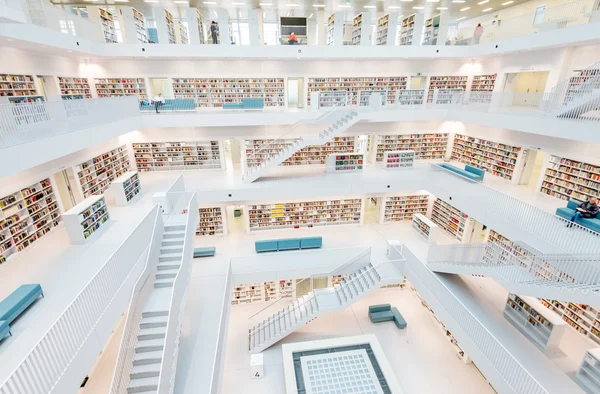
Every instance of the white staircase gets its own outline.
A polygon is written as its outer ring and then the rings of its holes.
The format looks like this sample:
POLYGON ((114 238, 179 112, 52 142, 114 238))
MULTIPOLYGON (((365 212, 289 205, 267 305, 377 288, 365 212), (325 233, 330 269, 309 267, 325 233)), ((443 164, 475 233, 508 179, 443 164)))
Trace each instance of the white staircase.
MULTIPOLYGON (((243 181, 249 183, 253 182, 265 174, 271 169, 279 165, 289 158, 295 153, 308 146, 315 145, 320 146, 330 141, 348 129, 359 121, 359 114, 354 111, 341 111, 334 113, 337 114, 332 125, 316 136, 302 137, 295 139, 291 144, 287 144, 277 152, 273 154, 269 153, 270 157, 257 166, 248 168, 244 173, 242 177, 243 181)), ((267 143, 252 155, 254 156, 261 153, 270 152, 275 149, 270 145, 280 144, 283 138, 279 138, 267 143)))
POLYGON ((403 282, 403 274, 399 268, 392 260, 374 265, 368 263, 342 281, 342 283, 331 288, 317 289, 295 300, 272 315, 267 317, 261 322, 249 329, 249 352, 258 353, 266 349, 304 325, 321 315, 332 312, 340 311, 373 291, 381 286, 403 282))

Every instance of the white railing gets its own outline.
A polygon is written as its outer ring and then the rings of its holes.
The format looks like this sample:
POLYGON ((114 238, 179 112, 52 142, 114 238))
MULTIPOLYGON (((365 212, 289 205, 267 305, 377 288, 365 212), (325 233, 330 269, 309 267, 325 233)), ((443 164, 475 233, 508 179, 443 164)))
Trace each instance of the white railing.
POLYGON ((156 213, 154 228, 149 245, 150 249, 146 259, 146 263, 143 271, 135 285, 131 293, 128 310, 122 335, 116 365, 113 376, 111 387, 110 394, 123 394, 127 393, 127 387, 130 381, 130 373, 133 368, 133 359, 135 355, 135 349, 138 343, 138 335, 142 318, 142 312, 154 288, 153 286, 154 282, 153 278, 157 270, 158 261, 164 228, 162 216, 157 208, 156 213))
POLYGON ((185 187, 184 176, 180 175, 166 191, 166 198, 168 206, 168 213, 173 214, 181 214, 181 210, 186 206, 188 201, 185 198, 185 187))
POLYGON ((447 196, 452 198, 452 205, 478 220, 491 226, 507 236, 502 230, 519 232, 519 236, 509 238, 521 240, 544 252, 580 253, 582 251, 595 254, 600 252, 599 234, 587 228, 571 222, 531 204, 527 203, 493 188, 454 173, 432 163, 429 168, 426 187, 428 191, 437 196, 447 196), (493 220, 496 224, 492 225, 493 220))
POLYGON ((405 246, 395 247, 406 260, 405 274, 410 282, 435 312, 440 319, 482 371, 482 372, 498 392, 503 392, 502 386, 514 393, 541 394, 549 393, 506 348, 499 341, 473 313, 438 278, 435 274, 431 271, 405 246), (492 374, 488 366, 494 369, 496 373, 492 374), (485 359, 483 361, 479 354, 485 359), (495 378, 497 374, 500 379, 495 378))
POLYGON ((233 277, 232 265, 229 262, 225 284, 225 293, 221 307, 221 312, 219 320, 219 328, 217 338, 216 340, 217 346, 216 356, 211 376, 212 376, 209 392, 206 394, 218 394, 220 378, 223 372, 223 368, 225 357, 226 341, 226 337, 228 329, 230 308, 232 295, 233 277))
MULTIPOLYGON (((186 225, 181 265, 173 284, 165 339, 165 343, 160 370, 157 394, 168 394, 173 392, 176 372, 179 349, 182 320, 186 297, 191 275, 193 250, 194 246, 195 231, 198 221, 198 204, 197 197, 195 192, 184 192, 181 198, 188 200, 186 218, 185 227, 186 225)), ((171 218, 180 216, 174 213, 171 218)))
MULTIPOLYGON (((145 217, 65 309, 24 359, 18 362, 14 370, 0 386, 0 394, 19 394, 30 393, 43 394, 50 393, 63 374, 68 369, 83 345, 93 333, 100 320, 109 308, 119 308, 119 317, 125 305, 111 305, 128 279, 139 275, 146 260, 139 257, 149 252, 149 241, 154 230, 158 209, 156 205, 145 217)), ((116 324, 115 320, 110 327, 116 324)))
POLYGON ((0 105, 0 149, 6 148, 34 141, 89 128, 94 126, 105 125, 109 123, 139 116, 137 97, 132 96, 107 98, 78 100, 69 100, 29 103, 0 105))

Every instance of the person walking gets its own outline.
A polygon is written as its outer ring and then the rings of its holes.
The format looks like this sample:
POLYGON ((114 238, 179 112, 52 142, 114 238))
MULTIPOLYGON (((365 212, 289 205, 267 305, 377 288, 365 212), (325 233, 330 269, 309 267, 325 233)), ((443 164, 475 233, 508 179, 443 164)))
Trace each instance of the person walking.
POLYGON ((480 39, 483 33, 483 28, 481 24, 478 24, 474 32, 473 41, 474 39, 474 44, 478 44, 480 43, 480 39))
POLYGON ((152 99, 153 104, 154 102, 156 113, 159 113, 159 109, 163 104, 164 106, 165 100, 163 96, 162 98, 162 93, 158 93, 158 95, 152 99))
POLYGON ((210 30, 212 38, 212 42, 213 44, 217 44, 217 36, 218 26, 216 22, 214 21, 213 20, 210 26, 210 30))

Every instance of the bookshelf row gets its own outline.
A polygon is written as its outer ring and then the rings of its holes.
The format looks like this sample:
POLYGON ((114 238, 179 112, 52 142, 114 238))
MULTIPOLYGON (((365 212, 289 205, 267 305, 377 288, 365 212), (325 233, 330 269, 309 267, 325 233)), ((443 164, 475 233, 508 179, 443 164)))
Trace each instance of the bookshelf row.
POLYGON ((156 171, 185 170, 210 169, 218 169, 222 167, 221 152, 219 141, 186 141, 182 142, 156 142, 132 143, 137 170, 141 172, 156 171))
POLYGON ((112 13, 102 8, 98 8, 104 38, 107 43, 118 43, 118 42, 114 20, 114 17, 112 13))
POLYGON ((437 234, 440 228, 435 224, 423 214, 418 214, 414 214, 412 220, 412 228, 419 234, 424 237, 428 244, 435 244, 437 239, 437 234))
POLYGON ((167 28, 168 36, 169 43, 174 44, 176 43, 174 20, 173 16, 170 12, 165 9, 164 12, 165 15, 167 28))
POLYGON ((199 223, 197 227, 196 234, 198 236, 215 235, 226 234, 224 219, 224 213, 222 207, 210 207, 208 208, 199 208, 199 223))
POLYGON ((248 230, 251 232, 256 231, 289 228, 311 227, 330 225, 361 224, 362 220, 362 199, 343 199, 339 200, 328 200, 256 205, 251 205, 247 206, 248 230))
MULTIPOLYGON (((408 77, 333 77, 331 78, 308 78, 308 87, 307 102, 310 107, 311 92, 337 92, 345 96, 346 93, 351 93, 355 95, 351 105, 359 105, 359 91, 388 91, 386 100, 388 104, 395 104, 396 92, 407 88, 408 77)), ((339 101, 339 96, 333 95, 332 100, 337 100, 327 104, 320 101, 320 106, 333 106, 339 101)))
MULTIPOLYGON (((435 91, 441 89, 450 89, 466 91, 467 89, 467 76, 433 76, 429 78, 429 84, 427 98, 427 102, 429 103, 433 102, 434 94, 435 91)), ((440 100, 438 97, 438 101, 440 100)))
POLYGON ((540 192, 560 199, 567 200, 573 199, 582 202, 587 201, 590 197, 600 197, 600 166, 551 155, 543 176, 540 192))
POLYGON ((411 220, 415 214, 420 214, 425 215, 427 212, 429 200, 429 195, 409 195, 405 196, 380 197, 377 202, 378 210, 378 222, 382 224, 386 224, 411 220))
POLYGON ((88 99, 92 98, 89 82, 87 78, 59 77, 58 76, 58 81, 62 99, 64 100, 79 99, 88 99))
POLYGON ((225 103, 242 103, 244 98, 263 98, 266 107, 278 107, 285 106, 285 86, 283 78, 173 78, 172 83, 175 98, 194 98, 197 107, 221 107, 225 103))
POLYGON ((564 101, 565 104, 567 104, 583 94, 589 94, 594 90, 600 88, 600 69, 586 69, 584 70, 574 70, 568 86, 564 101))
POLYGON ((82 192, 84 197, 101 194, 110 186, 111 182, 129 170, 130 166, 126 146, 124 145, 117 148, 92 158, 74 167, 74 170, 77 175, 82 192))
POLYGON ((377 19, 376 45, 387 45, 388 39, 389 21, 390 15, 386 13, 385 15, 377 19))
POLYGON ((454 140, 452 155, 452 159, 464 163, 480 168, 492 174, 506 179, 511 180, 515 169, 521 148, 486 140, 466 136, 460 134, 456 134, 454 140))
POLYGON ((386 169, 400 169, 411 168, 414 166, 415 156, 415 152, 411 150, 404 151, 388 151, 384 153, 384 159, 383 161, 386 169))
POLYGON ((83 244, 89 242, 93 236, 99 234, 101 228, 105 228, 105 224, 109 221, 110 216, 105 197, 101 194, 96 196, 90 196, 72 208, 63 215, 66 229, 72 244, 83 244))
POLYGON ((148 35, 146 27, 146 23, 144 15, 136 9, 132 8, 136 33, 137 38, 139 43, 148 43, 148 35))
POLYGON ((61 219, 57 199, 50 181, 46 178, 0 199, 0 264, 6 261, 10 256, 23 250, 57 226, 61 219))
POLYGON ((327 160, 327 172, 354 172, 363 170, 364 164, 364 154, 354 154, 345 155, 339 154, 330 155, 327 160))
MULTIPOLYGON (((363 13, 360 13, 353 18, 352 27, 351 45, 360 45, 361 41, 362 30, 363 22, 363 13)), ((370 27, 370 21, 367 21, 368 25, 366 26, 370 27)))
POLYGON ((431 220, 453 237, 462 242, 464 240, 468 223, 468 216, 461 211, 457 209, 438 198, 434 202, 431 216, 431 220))
POLYGON ((333 45, 334 43, 334 20, 335 22, 334 14, 331 14, 328 18, 327 28, 326 45, 333 45))
POLYGON ((380 135, 372 136, 375 140, 374 148, 376 149, 375 154, 375 158, 376 162, 382 162, 384 159, 384 152, 409 150, 414 151, 416 160, 427 160, 442 159, 445 157, 448 143, 448 134, 441 134, 433 133, 431 134, 418 134, 396 135, 380 135))
POLYGON ((274 281, 250 284, 244 284, 234 285, 233 288, 231 305, 240 305, 260 302, 264 302, 277 299, 292 299, 295 280, 280 280, 278 281, 274 281))
POLYGON ((10 102, 17 103, 36 101, 43 101, 43 96, 39 96, 36 86, 35 81, 32 75, 2 74, 0 74, 0 97, 7 97, 10 102))
POLYGON ((440 22, 440 15, 436 15, 425 20, 423 32, 423 38, 422 45, 436 45, 438 37, 440 22))
POLYGON ((137 96, 141 100, 148 100, 148 97, 144 78, 95 78, 94 81, 98 98, 127 96, 132 95, 137 96))
POLYGON ((110 188, 116 205, 121 206, 126 206, 135 201, 140 194, 141 190, 141 182, 137 171, 128 171, 113 181, 110 188))
MULTIPOLYGON (((415 34, 415 28, 416 18, 418 18, 417 14, 412 14, 403 19, 401 24, 400 35, 400 45, 413 45, 414 39, 420 40, 420 34, 415 34)), ((417 30, 419 30, 419 25, 417 22, 417 30)))

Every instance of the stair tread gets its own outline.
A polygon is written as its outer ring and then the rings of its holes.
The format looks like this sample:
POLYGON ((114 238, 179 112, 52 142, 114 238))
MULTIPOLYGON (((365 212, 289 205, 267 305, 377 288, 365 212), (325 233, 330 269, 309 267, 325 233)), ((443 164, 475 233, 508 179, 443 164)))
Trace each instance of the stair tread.
MULTIPOLYGON (((136 349, 145 347, 164 346, 165 342, 165 338, 162 338, 158 339, 143 339, 139 340, 136 349)), ((152 352, 139 352, 142 353, 150 353, 155 351, 150 351, 152 352)))
POLYGON ((161 334, 166 334, 166 327, 142 327, 139 332, 138 335, 161 334))
POLYGON ((142 317, 141 323, 164 323, 168 321, 168 313, 167 315, 161 316, 156 316, 142 317))
POLYGON ((144 378, 134 378, 130 379, 130 382, 128 386, 132 388, 135 387, 145 386, 158 385, 159 379, 159 377, 146 377, 144 378))
POLYGON ((173 283, 173 279, 175 278, 158 278, 155 280, 155 284, 158 283, 173 283))
POLYGON ((140 373, 156 372, 160 372, 161 364, 162 363, 153 363, 151 364, 134 365, 131 371, 131 374, 140 373))
POLYGON ((135 353, 134 356, 134 361, 138 361, 152 359, 162 359, 163 353, 162 349, 159 351, 154 351, 135 353))

